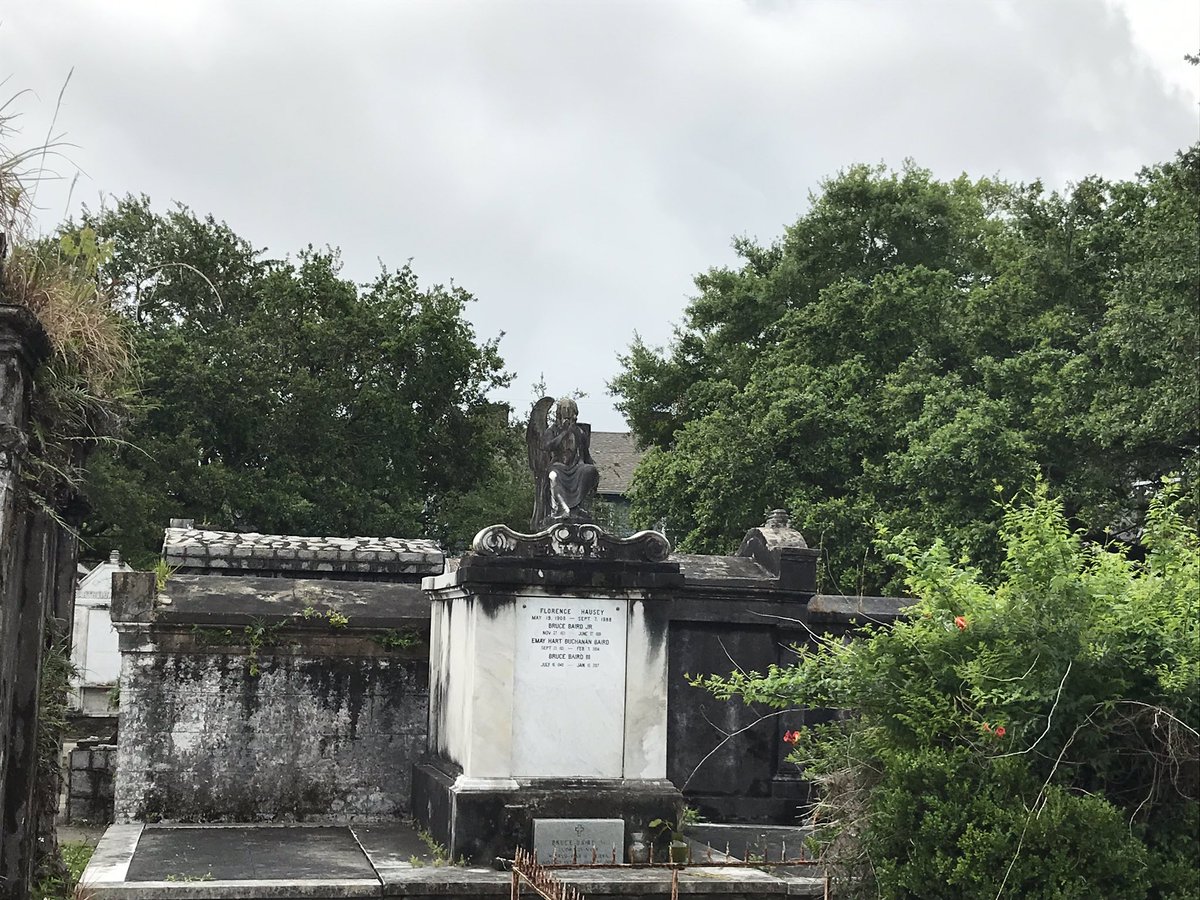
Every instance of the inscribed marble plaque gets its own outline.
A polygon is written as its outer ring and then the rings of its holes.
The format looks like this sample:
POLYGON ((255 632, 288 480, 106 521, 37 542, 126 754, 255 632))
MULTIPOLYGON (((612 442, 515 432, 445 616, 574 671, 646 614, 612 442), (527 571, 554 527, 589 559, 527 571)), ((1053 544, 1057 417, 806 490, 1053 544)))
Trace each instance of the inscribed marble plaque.
POLYGON ((517 614, 513 717, 513 775, 532 777, 622 777, 628 604, 625 600, 523 597, 517 600, 517 614))
POLYGON ((545 864, 554 863, 566 864, 576 862, 586 864, 615 862, 624 863, 624 821, 620 819, 538 819, 534 818, 534 848, 538 861, 545 864))

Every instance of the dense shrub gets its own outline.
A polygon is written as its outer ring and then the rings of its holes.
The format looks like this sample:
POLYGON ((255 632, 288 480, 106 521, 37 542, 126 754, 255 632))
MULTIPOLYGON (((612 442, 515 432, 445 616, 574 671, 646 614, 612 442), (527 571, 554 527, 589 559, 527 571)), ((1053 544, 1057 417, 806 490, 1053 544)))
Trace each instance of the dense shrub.
POLYGON ((919 549, 902 535, 883 538, 917 599, 905 619, 890 629, 867 629, 863 639, 847 643, 826 638, 798 651, 795 666, 708 679, 704 685, 717 695, 776 705, 854 710, 832 722, 795 733, 792 759, 824 788, 816 810, 824 852, 848 895, 888 898, 1178 898, 1199 896, 1197 860, 1198 790, 1200 540, 1180 514, 1170 485, 1151 504, 1141 561, 1119 546, 1088 545, 1068 525, 1060 504, 1041 488, 1003 512, 1003 574, 991 584, 943 543, 919 549))

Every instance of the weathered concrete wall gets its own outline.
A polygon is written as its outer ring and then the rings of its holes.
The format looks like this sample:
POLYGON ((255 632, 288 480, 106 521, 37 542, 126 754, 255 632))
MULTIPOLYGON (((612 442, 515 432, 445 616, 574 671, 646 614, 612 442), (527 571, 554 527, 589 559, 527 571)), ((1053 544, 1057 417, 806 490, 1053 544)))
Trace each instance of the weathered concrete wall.
POLYGON ((57 507, 52 514, 32 504, 21 476, 29 444, 30 396, 35 370, 50 352, 49 342, 34 316, 27 309, 0 304, 0 897, 27 897, 38 853, 53 851, 55 844, 54 822, 59 784, 39 766, 37 739, 40 714, 39 678, 49 645, 70 639, 78 543, 59 520, 79 521, 70 491, 61 491, 52 499, 57 507))
POLYGON ((412 765, 425 748, 429 696, 427 644, 429 607, 416 585, 219 576, 178 576, 156 598, 148 594, 142 572, 115 576, 113 613, 122 643, 119 750, 115 821, 363 821, 406 817, 409 813, 412 765))
POLYGON ((392 818, 408 815, 412 763, 424 749, 428 698, 427 661, 378 658, 336 658, 301 655, 261 659, 258 676, 248 675, 246 656, 196 653, 184 649, 128 654, 122 676, 121 749, 115 811, 117 821, 234 821, 392 818))
POLYGON ((95 744, 84 742, 69 754, 66 821, 71 824, 107 824, 113 822, 114 785, 117 757, 117 746, 113 744, 95 744))

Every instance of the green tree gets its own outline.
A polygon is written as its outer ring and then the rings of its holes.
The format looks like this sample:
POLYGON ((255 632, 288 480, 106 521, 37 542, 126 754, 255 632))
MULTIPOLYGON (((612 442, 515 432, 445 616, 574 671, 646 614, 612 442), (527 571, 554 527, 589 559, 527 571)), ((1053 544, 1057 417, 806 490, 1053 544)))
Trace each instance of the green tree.
POLYGON ((133 560, 145 562, 157 554, 162 528, 170 517, 186 517, 224 529, 283 533, 426 535, 454 541, 486 521, 466 522, 469 513, 483 515, 474 493, 504 493, 495 483, 510 425, 485 394, 508 381, 495 340, 478 342, 463 312, 473 298, 460 287, 422 287, 410 267, 385 270, 361 287, 341 277, 337 252, 309 247, 292 260, 270 260, 212 217, 201 219, 182 206, 158 215, 144 198, 128 198, 84 221, 114 248, 100 275, 123 299, 123 308, 133 323, 145 403, 129 423, 128 446, 96 460, 90 472, 88 538, 95 547, 120 546, 133 560))
POLYGON ((796 665, 708 679, 704 685, 719 696, 774 706, 852 710, 833 721, 789 734, 792 760, 823 788, 815 814, 824 851, 850 896, 893 898, 1179 898, 1196 896, 1196 835, 1200 820, 1200 538, 1181 513, 1170 484, 1152 502, 1146 523, 1146 559, 1132 560, 1121 545, 1105 549, 1084 541, 1043 486, 1023 502, 1003 507, 1001 574, 992 582, 942 542, 918 546, 907 533, 887 542, 916 600, 904 620, 848 643, 827 636, 797 650, 796 665))
POLYGON ((993 501, 992 484, 1020 486, 1039 473, 1064 497, 1069 515, 1100 526, 1137 524, 1146 486, 1177 470, 1194 492, 1200 416, 1197 362, 1199 152, 1192 150, 1125 183, 1087 178, 1064 195, 992 180, 942 182, 911 164, 898 173, 859 165, 826 182, 806 213, 769 248, 739 240, 740 269, 713 269, 695 279, 699 292, 665 353, 636 339, 611 387, 632 427, 649 450, 634 479, 633 507, 638 526, 664 520, 684 550, 728 552, 769 507, 787 505, 801 530, 826 550, 825 589, 897 590, 897 569, 870 548, 873 524, 952 538, 988 570, 1000 564, 999 513, 993 501))
POLYGON ((1196 372, 1200 363, 1200 300, 1198 202, 1200 195, 1200 145, 1183 154, 1174 162, 1146 172, 1137 183, 1127 186, 1120 201, 1129 222, 1123 246, 1124 265, 1119 270, 1096 342, 1099 363, 1096 389, 1084 426, 1093 430, 1112 457, 1112 465, 1130 471, 1138 481, 1151 481, 1162 472, 1183 466, 1188 483, 1196 484, 1200 435, 1200 399, 1196 372))

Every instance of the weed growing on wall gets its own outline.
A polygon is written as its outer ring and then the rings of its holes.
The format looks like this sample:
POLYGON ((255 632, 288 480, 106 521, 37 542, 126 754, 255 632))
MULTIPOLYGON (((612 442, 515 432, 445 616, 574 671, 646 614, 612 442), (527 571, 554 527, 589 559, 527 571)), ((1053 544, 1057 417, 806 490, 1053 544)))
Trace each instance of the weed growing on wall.
POLYGON ((252 677, 257 677, 261 673, 260 660, 260 651, 275 646, 280 643, 279 633, 288 625, 287 619, 268 624, 264 619, 257 618, 242 628, 209 628, 196 625, 192 627, 192 634, 199 646, 238 646, 247 648, 247 672, 252 677))
POLYGON ((422 636, 415 628, 406 627, 401 629, 389 629, 382 633, 375 636, 374 640, 383 648, 389 650, 405 650, 419 646, 422 642, 422 636))
POLYGON ((285 621, 268 624, 260 619, 256 619, 250 624, 245 626, 243 631, 248 649, 247 662, 249 676, 256 677, 260 674, 259 657, 259 650, 274 646, 279 642, 278 633, 286 623, 285 621))
POLYGON ((826 860, 834 866, 844 896, 895 898, 1159 898, 1196 896, 1196 833, 1200 825, 1200 544, 1195 527, 1180 514, 1172 486, 1166 484, 1151 505, 1143 542, 1148 555, 1135 560, 1123 548, 1088 545, 1069 527, 1060 504, 1041 489, 1004 509, 1002 574, 991 582, 941 542, 920 548, 901 535, 886 542, 917 600, 900 623, 849 643, 828 637, 798 651, 795 665, 705 679, 702 684, 717 696, 776 706, 853 710, 834 721, 788 733, 791 757, 823 790, 814 814, 826 860))
MULTIPOLYGON (((305 622, 326 623, 331 630, 343 630, 350 624, 350 618, 335 610, 321 611, 310 605, 289 617, 271 623, 258 617, 245 626, 224 628, 193 625, 191 633, 199 646, 233 646, 246 648, 247 670, 251 678, 261 675, 261 653, 283 643, 282 634, 299 619, 305 622)), ((391 629, 375 636, 374 640, 386 649, 392 650, 405 649, 420 644, 421 636, 413 629, 398 630, 391 629)), ((158 589, 163 589, 165 579, 158 589)))
POLYGON ((126 326, 113 309, 111 298, 99 287, 98 271, 108 249, 87 229, 58 242, 48 239, 17 241, 3 268, 2 301, 29 308, 47 333, 53 356, 36 371, 33 404, 33 438, 23 473, 23 485, 29 500, 56 515, 64 491, 77 492, 83 488, 86 456, 97 444, 116 442, 123 417, 134 402, 133 361, 126 326))
POLYGON ((165 589, 170 578, 179 567, 169 565, 165 560, 159 558, 152 570, 155 576, 155 581, 156 591, 162 593, 165 589))
POLYGON ((435 839, 431 832, 414 822, 410 822, 417 836, 425 845, 428 851, 427 855, 410 857, 410 864, 416 867, 431 865, 435 867, 452 866, 460 866, 465 864, 462 859, 452 859, 446 847, 435 839))
POLYGON ((349 618, 335 610, 327 610, 324 614, 311 605, 305 607, 299 615, 306 621, 317 620, 323 619, 333 628, 338 629, 346 627, 349 622, 349 618))

